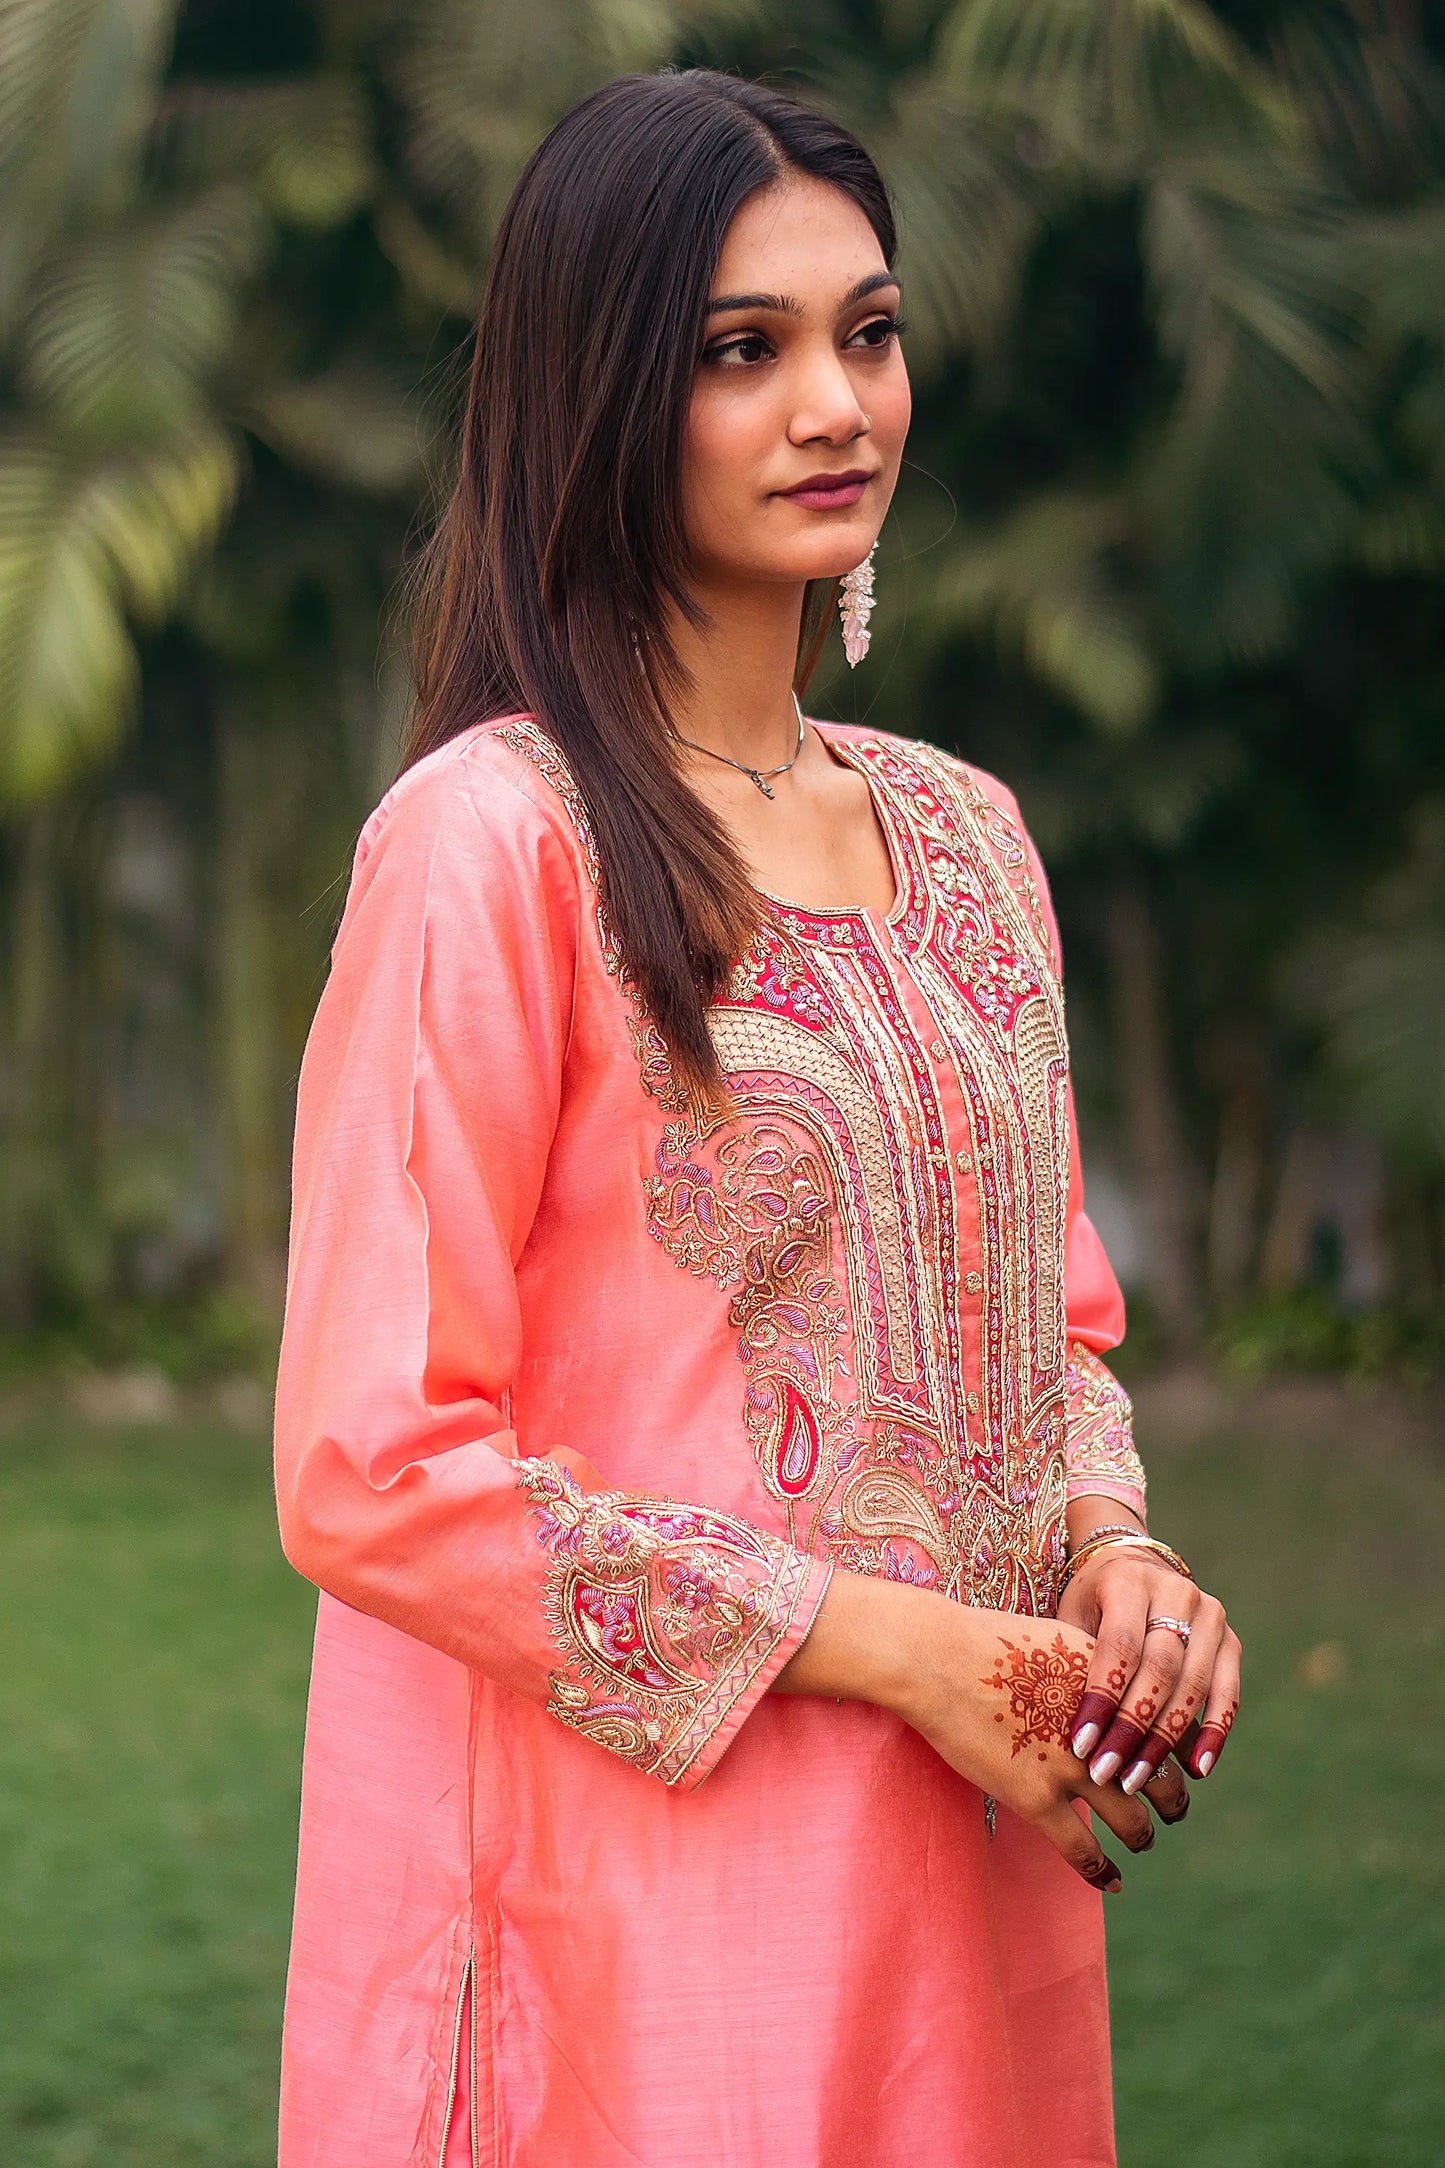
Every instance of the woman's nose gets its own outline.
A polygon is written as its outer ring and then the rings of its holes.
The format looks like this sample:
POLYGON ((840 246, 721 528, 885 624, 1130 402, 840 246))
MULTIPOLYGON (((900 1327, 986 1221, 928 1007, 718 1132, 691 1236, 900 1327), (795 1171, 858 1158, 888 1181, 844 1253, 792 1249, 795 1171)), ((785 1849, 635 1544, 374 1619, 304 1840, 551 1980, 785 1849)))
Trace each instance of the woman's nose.
POLYGON ((836 444, 845 444, 868 431, 868 419, 860 405, 849 372, 835 352, 801 360, 789 428, 790 441, 800 444, 821 439, 836 444))

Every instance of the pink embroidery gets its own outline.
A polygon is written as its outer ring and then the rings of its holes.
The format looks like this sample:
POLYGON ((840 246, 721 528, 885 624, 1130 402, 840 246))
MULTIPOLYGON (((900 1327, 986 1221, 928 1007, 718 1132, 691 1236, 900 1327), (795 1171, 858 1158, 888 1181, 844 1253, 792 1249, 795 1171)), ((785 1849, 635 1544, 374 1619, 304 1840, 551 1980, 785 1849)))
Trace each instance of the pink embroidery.
POLYGON ((919 1581, 997 1608, 1050 1611, 1064 1554, 1063 1245, 1068 1173, 1062 1001, 1038 897, 1019 834, 959 765, 927 749, 884 739, 848 742, 844 754, 872 777, 888 812, 901 889, 883 939, 865 915, 779 906, 709 1019, 734 1093, 734 1115, 705 1129, 670 1124, 647 1185, 650 1231, 678 1262, 728 1291, 746 1377, 742 1411, 759 1468, 794 1540, 856 1570, 919 1581), (974 1182, 961 1182, 939 1086, 949 1068, 968 1111, 974 1182), (985 1270, 960 1287, 959 1249, 971 1210, 985 1270), (922 991, 932 1027, 920 1035, 915 996, 922 991))
POLYGON ((663 1499, 642 1499, 618 1492, 586 1493, 569 1472, 543 1457, 515 1464, 538 1521, 538 1539, 552 1556, 542 1604, 564 1664, 551 1674, 548 1710, 571 1727, 669 1784, 680 1781, 785 1635, 807 1582, 809 1561, 776 1538, 730 1515, 663 1499))
POLYGON ((1115 1493, 1121 1488, 1136 1493, 1142 1506, 1146 1489, 1145 1472, 1134 1445, 1131 1400, 1123 1387, 1097 1355, 1075 1340, 1069 1346, 1065 1380, 1068 1405, 1067 1469, 1071 1495, 1087 1492, 1093 1483, 1104 1482, 1115 1493))
MULTIPOLYGON (((887 822, 900 891, 883 927, 862 913, 808 911, 777 903, 708 1020, 734 1095, 727 1119, 705 1119, 678 1091, 657 1033, 635 998, 598 905, 603 952, 626 994, 644 1085, 669 1114, 645 1185, 650 1232, 672 1258, 725 1295, 744 1375, 742 1416, 763 1482, 793 1543, 857 1570, 916 1581, 993 1608, 1051 1613, 1064 1557, 1063 1510, 1080 1417, 1066 1393, 1063 1263, 1068 1184, 1067 1041, 1051 934, 1020 831, 961 763, 927 746, 883 737, 838 741, 840 756, 868 776, 887 822), (979 1272, 960 1261, 976 1248, 979 1272)), ((576 822, 595 880, 597 859, 579 796, 544 732, 526 723, 500 733, 544 770, 576 822)))

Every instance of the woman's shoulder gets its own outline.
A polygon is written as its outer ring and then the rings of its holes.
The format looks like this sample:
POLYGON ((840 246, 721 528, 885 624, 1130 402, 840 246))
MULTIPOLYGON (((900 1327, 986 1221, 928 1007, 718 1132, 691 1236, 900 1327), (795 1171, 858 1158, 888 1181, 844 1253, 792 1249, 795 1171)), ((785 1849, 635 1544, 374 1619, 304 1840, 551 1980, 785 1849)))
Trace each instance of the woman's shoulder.
POLYGON ((577 823, 567 803, 569 777, 542 730, 529 715, 506 715, 472 724, 408 765, 384 792, 362 826, 357 840, 354 869, 358 873, 384 838, 388 846, 419 847, 431 855, 439 843, 453 838, 478 850, 527 842, 546 833, 569 839, 577 823))
POLYGON ((1016 796, 1000 778, 934 743, 868 725, 855 725, 826 721, 819 726, 827 736, 876 758, 885 781, 943 785, 982 809, 983 800, 1022 832, 1022 821, 1016 796))
POLYGON ((566 775, 555 755, 556 781, 545 768, 549 742, 528 716, 504 716, 471 725, 409 765, 386 790, 361 827, 353 852, 350 881, 332 952, 361 923, 394 933, 398 924, 427 924, 442 940, 469 939, 481 921, 544 929, 552 945, 573 949, 595 882, 588 845, 565 801, 566 775))

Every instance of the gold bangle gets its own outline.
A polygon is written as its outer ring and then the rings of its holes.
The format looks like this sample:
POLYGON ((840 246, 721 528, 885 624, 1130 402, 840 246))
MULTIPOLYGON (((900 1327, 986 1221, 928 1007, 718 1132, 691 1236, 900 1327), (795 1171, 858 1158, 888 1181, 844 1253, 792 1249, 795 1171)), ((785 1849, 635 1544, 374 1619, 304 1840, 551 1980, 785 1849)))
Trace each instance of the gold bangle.
POLYGON ((1148 1528, 1141 1528, 1132 1520, 1101 1520, 1095 1528, 1090 1528, 1090 1533, 1081 1536, 1075 1550, 1070 1550, 1070 1559, 1077 1556, 1084 1546, 1102 1535, 1148 1535, 1148 1528))
POLYGON ((1117 1536, 1126 1540, 1146 1535, 1147 1531, 1132 1524, 1100 1524, 1090 1529, 1068 1555, 1065 1584, 1070 1573, 1095 1549, 1100 1547, 1109 1539, 1117 1536))
POLYGON ((1194 1579, 1192 1571, 1179 1553, 1167 1544, 1141 1531, 1112 1528, 1106 1532, 1096 1531, 1084 1540, 1067 1561, 1059 1583, 1059 1594, 1063 1592, 1080 1566, 1099 1549, 1116 1546, 1142 1548, 1161 1558, 1173 1570, 1185 1578, 1194 1579))

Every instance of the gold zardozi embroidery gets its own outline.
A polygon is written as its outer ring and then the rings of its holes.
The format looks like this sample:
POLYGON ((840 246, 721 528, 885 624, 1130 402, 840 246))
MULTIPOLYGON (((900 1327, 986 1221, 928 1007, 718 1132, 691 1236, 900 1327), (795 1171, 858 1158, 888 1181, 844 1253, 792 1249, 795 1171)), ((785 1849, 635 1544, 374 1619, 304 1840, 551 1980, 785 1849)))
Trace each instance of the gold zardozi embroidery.
POLYGON ((843 755, 871 777, 889 813, 900 892, 882 932, 867 913, 811 912, 780 904, 709 1021, 734 1094, 732 1114, 703 1127, 669 1124, 647 1185, 650 1230, 672 1256, 727 1288, 740 1337, 746 1426, 759 1467, 793 1540, 856 1570, 912 1580, 980 1604, 1026 1611, 1051 1610, 1063 1551, 1063 1256, 1069 1153, 1062 1002, 1042 910, 1019 833, 958 764, 928 750, 881 738, 846 743, 843 755), (959 1256, 975 1241, 985 1270, 963 1272, 959 1256), (959 1153, 959 1102, 972 1150, 959 1153))
MULTIPOLYGON (((1113 1480, 1135 1481, 1138 1464, 1102 1415, 1107 1369, 1081 1394, 1079 1348, 1066 1350, 1063 1270, 1070 1156, 1064 1004, 1049 924, 1020 829, 961 762, 923 745, 883 736, 833 741, 837 755, 868 777, 887 828, 900 886, 889 914, 804 910, 777 901, 708 1021, 733 1095, 726 1115, 704 1115, 676 1089, 658 1036, 631 991, 599 903, 598 924, 607 966, 628 994, 644 1083, 668 1114, 645 1185, 649 1231, 683 1270, 714 1281, 725 1298, 743 1372, 743 1423, 763 1481, 795 1546, 857 1570, 912 1581, 987 1607, 1048 1614, 1056 1603, 1066 1486, 1112 1453, 1113 1480)), ((499 734, 540 766, 568 805, 595 880, 597 858, 578 793, 545 735, 525 722, 499 734)))
POLYGON ((568 1471, 546 1458, 526 1458, 514 1464, 537 1517, 539 1539, 552 1559, 543 1596, 546 1617, 565 1664, 551 1675, 548 1711, 579 1732, 670 1785, 682 1779, 786 1634, 809 1576, 811 1561, 772 1536, 728 1514, 670 1500, 613 1491, 585 1492, 568 1471))
POLYGON ((1133 1444, 1132 1403, 1127 1392, 1099 1357, 1076 1340, 1069 1343, 1065 1378, 1069 1416, 1067 1459, 1069 1496, 1098 1492, 1101 1484, 1107 1487, 1104 1494, 1136 1493, 1141 1508, 1146 1494, 1146 1474, 1133 1444))
POLYGON ((604 911, 601 888, 601 865, 587 808, 581 792, 554 742, 532 717, 522 716, 496 731, 496 738, 535 766, 560 798, 582 849, 594 900, 594 920, 606 969, 622 989, 627 1005, 627 1020, 644 1087, 667 1111, 680 1111, 688 1105, 687 1095, 674 1077, 664 1041, 641 998, 604 911))

